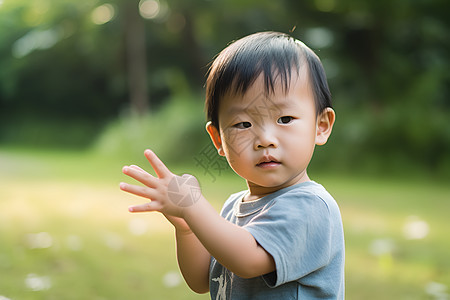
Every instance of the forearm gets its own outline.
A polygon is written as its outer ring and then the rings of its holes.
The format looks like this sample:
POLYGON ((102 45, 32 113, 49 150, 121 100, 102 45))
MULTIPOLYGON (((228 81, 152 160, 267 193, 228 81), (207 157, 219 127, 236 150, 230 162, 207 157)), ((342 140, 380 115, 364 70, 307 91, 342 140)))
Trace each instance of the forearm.
POLYGON ((274 270, 275 266, 272 257, 259 245, 251 234, 243 228, 229 222, 220 216, 203 197, 200 201, 186 211, 184 218, 201 243, 214 258, 226 268, 239 276, 246 278, 254 277, 268 273, 274 270))
POLYGON ((188 286, 194 291, 198 293, 205 293, 209 291, 209 276, 210 254, 192 232, 182 232, 177 229, 176 234, 177 259, 180 270, 188 286))
POLYGON ((127 166, 123 167, 123 173, 141 182, 144 186, 121 183, 120 188, 125 191, 151 200, 143 204, 131 206, 129 212, 158 211, 166 215, 178 231, 177 238, 178 256, 183 275, 191 286, 200 292, 205 290, 204 283, 208 273, 206 266, 209 262, 209 254, 206 260, 206 253, 210 254, 225 267, 239 276, 248 278, 268 273, 276 269, 273 259, 256 241, 248 231, 229 222, 220 216, 204 197, 198 194, 199 185, 196 179, 191 175, 175 176, 167 168, 152 151, 146 150, 145 155, 154 169, 158 177, 158 179, 137 166, 127 166), (192 235, 179 235, 190 231, 194 232, 196 238, 192 235), (182 204, 179 195, 184 195, 182 204))

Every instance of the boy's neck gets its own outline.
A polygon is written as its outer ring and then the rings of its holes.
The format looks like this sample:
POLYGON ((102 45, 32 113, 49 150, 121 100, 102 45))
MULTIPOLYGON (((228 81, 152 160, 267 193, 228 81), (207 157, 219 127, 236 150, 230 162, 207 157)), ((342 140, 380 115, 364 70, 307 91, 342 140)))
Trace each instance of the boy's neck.
POLYGON ((297 184, 304 182, 311 181, 305 170, 305 171, 284 184, 278 186, 270 187, 261 186, 248 181, 247 180, 248 192, 243 198, 243 202, 254 201, 271 194, 281 189, 297 184))

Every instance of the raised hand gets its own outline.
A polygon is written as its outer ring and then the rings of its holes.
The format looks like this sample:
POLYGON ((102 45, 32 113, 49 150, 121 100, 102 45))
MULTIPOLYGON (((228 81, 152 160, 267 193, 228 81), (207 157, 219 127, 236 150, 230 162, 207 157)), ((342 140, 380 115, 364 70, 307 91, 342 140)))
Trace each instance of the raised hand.
POLYGON ((123 167, 123 173, 138 181, 144 185, 133 185, 125 183, 119 184, 122 190, 148 199, 147 203, 129 207, 130 212, 136 212, 157 211, 163 213, 176 229, 177 251, 178 263, 185 279, 194 290, 201 292, 207 292, 210 256, 212 256, 230 271, 244 278, 249 278, 266 274, 275 270, 275 264, 272 257, 260 246, 252 235, 246 229, 229 222, 219 215, 208 201, 202 196, 197 180, 191 175, 178 176, 172 173, 151 150, 146 150, 144 154, 156 173, 157 177, 150 174, 139 167, 133 165, 123 167))
MULTIPOLYGON (((146 203, 129 207, 129 212, 137 212, 158 211, 168 216, 183 217, 184 209, 193 205, 203 197, 200 190, 198 182, 194 176, 190 175, 177 176, 170 171, 156 155, 150 150, 146 150, 144 153, 158 177, 153 176, 141 168, 135 165, 125 166, 122 170, 125 175, 127 175, 143 184, 144 185, 133 185, 125 183, 120 183, 120 189, 129 193, 149 199, 150 201, 146 203)), ((169 217, 169 221, 175 220, 169 217)))

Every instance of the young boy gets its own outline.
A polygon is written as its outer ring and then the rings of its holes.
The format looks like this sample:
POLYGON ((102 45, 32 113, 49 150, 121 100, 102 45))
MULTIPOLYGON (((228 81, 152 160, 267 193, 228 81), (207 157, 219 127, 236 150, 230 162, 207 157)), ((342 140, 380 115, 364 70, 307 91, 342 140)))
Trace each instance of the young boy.
POLYGON ((325 74, 319 58, 301 42, 281 33, 263 32, 244 37, 224 49, 213 62, 208 75, 206 87, 206 108, 209 121, 206 128, 219 154, 225 156, 232 169, 247 182, 248 190, 231 195, 219 215, 202 195, 197 180, 191 175, 177 176, 171 173, 152 151, 146 149, 145 154, 156 173, 156 178, 135 165, 123 167, 123 173, 141 182, 144 186, 121 183, 120 188, 124 191, 150 199, 148 203, 129 207, 130 212, 159 211, 175 226, 178 264, 185 280, 192 290, 199 293, 210 291, 212 299, 344 299, 344 244, 342 223, 338 206, 330 194, 320 185, 308 178, 307 167, 312 157, 315 146, 325 144, 331 132, 335 118, 325 74))

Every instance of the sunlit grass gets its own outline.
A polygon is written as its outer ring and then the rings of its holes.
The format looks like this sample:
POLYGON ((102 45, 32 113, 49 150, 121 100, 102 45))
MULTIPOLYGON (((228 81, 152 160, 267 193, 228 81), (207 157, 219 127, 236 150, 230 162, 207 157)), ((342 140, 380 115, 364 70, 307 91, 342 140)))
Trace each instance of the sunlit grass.
MULTIPOLYGON (((0 209, 0 295, 13 299, 202 299, 190 291, 180 279, 175 259, 172 229, 160 214, 132 215, 127 212, 127 206, 138 200, 118 191, 118 176, 112 174, 110 182, 105 179, 94 180, 91 172, 108 177, 108 172, 103 172, 93 167, 94 161, 76 159, 70 154, 66 158, 61 154, 52 161, 51 157, 39 156, 36 162, 32 156, 8 155, 9 166, 2 164, 1 172, 0 209), (73 181, 68 169, 74 166, 73 181), (86 169, 87 176, 84 180, 82 169, 86 169)), ((2 161, 8 160, 3 154, 2 161)), ((120 175, 120 167, 116 170, 120 175)))
MULTIPOLYGON (((127 212, 127 207, 143 200, 118 191, 118 182, 126 179, 120 172, 121 165, 134 162, 117 160, 86 153, 8 150, 0 152, 0 296, 16 299, 209 299, 209 295, 195 295, 180 279, 176 263, 172 228, 160 214, 133 215, 127 212)), ((450 208, 450 187, 427 179, 373 178, 344 175, 340 176, 311 174, 314 179, 325 185, 338 201, 343 217, 346 241, 346 299, 448 299, 450 280, 450 248, 448 212, 450 208), (412 235, 405 231, 408 226, 416 228, 412 235)), ((219 209, 225 198, 231 193, 244 188, 242 181, 228 172, 218 175, 216 182, 200 169, 171 165, 175 172, 191 172, 199 177, 205 196, 219 209)))
POLYGON ((174 287, 164 282, 164 275, 177 270, 172 238, 172 230, 159 214, 134 216, 127 213, 127 198, 112 187, 75 182, 71 184, 57 181, 37 181, 9 182, 4 180, 2 184, 7 184, 6 189, 2 188, 0 209, 1 241, 0 266, 2 277, 0 281, 0 294, 16 299, 47 299, 48 294, 60 299, 93 299, 97 298, 114 299, 166 299, 178 296, 188 299, 185 285, 177 282, 174 287), (39 288, 39 283, 36 291, 31 294, 31 287, 26 285, 26 279, 30 274, 49 279, 52 286, 39 288))
POLYGON ((448 254, 450 250, 448 210, 450 210, 450 188, 444 184, 427 179, 389 178, 364 178, 332 177, 324 183, 340 202, 344 223, 347 249, 346 267, 348 299, 449 299, 450 263, 448 254), (429 287, 438 282, 444 290, 440 291, 429 287))

